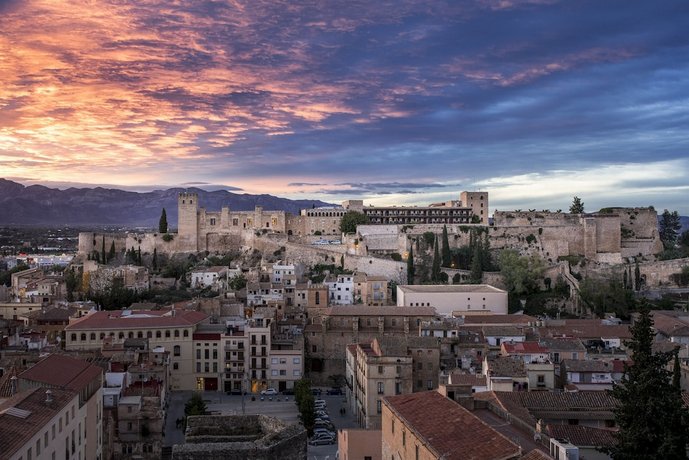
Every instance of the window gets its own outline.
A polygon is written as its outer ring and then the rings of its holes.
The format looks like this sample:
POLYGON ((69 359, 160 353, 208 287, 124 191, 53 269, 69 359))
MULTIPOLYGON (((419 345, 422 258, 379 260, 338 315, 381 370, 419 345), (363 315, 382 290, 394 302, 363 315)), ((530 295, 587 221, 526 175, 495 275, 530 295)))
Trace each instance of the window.
POLYGON ((278 374, 278 370, 273 369, 272 371, 271 369, 271 375, 273 376, 277 376, 278 374))
POLYGON ((381 400, 377 400, 376 403, 377 412, 379 415, 382 411, 382 404, 381 400))
POLYGON ((202 350, 198 349, 196 351, 196 359, 199 360, 201 359, 201 351, 202 350))
POLYGON ((82 333, 80 337, 81 342, 82 341, 86 341, 86 337, 87 337, 85 333, 82 333))
POLYGON ((77 334, 73 333, 71 335, 71 341, 77 341, 77 334))
POLYGON ((184 331, 183 329, 183 337, 188 337, 189 335, 189 331, 185 329, 184 331))
POLYGON ((179 330, 174 330, 174 337, 177 338, 180 336, 179 330))
POLYGON ((170 330, 166 330, 165 332, 165 336, 166 338, 170 338, 170 330))
POLYGON ((204 364, 204 372, 207 373, 209 372, 209 364, 210 363, 206 362, 204 364))
POLYGON ((402 435, 402 445, 405 446, 406 446, 406 431, 403 430, 402 435))
POLYGON ((377 382, 377 390, 378 394, 384 394, 384 382, 377 382))
POLYGON ((92 332, 90 335, 90 340, 96 340, 96 334, 92 332))
POLYGON ((216 218, 210 218, 210 224, 211 226, 215 226, 216 224, 216 218))
POLYGON ((293 364, 300 364, 300 357, 294 357, 293 360, 293 364))
POLYGON ((433 380, 427 380, 427 390, 432 390, 433 388, 433 380))
POLYGON ((286 376, 286 370, 282 369, 284 370, 281 370, 279 371, 281 376, 286 376))
POLYGON ((198 362, 196 364, 196 372, 199 373, 201 372, 201 364, 202 363, 198 362))
POLYGON ((173 370, 178 370, 179 368, 179 364, 176 362, 174 362, 173 365, 173 370))
POLYGON ((293 370, 293 376, 296 377, 300 377, 301 375, 301 371, 299 370, 293 370))
POLYGON ((393 418, 391 425, 391 432, 394 433, 395 429, 395 421, 393 418))
POLYGON ((142 331, 138 331, 137 334, 137 338, 143 338, 143 333, 142 331))
POLYGON ((384 366, 380 365, 378 367, 378 372, 379 374, 383 374, 384 372, 384 366))
POLYGON ((181 348, 179 345, 175 345, 173 348, 173 355, 176 356, 180 356, 181 354, 181 348))
POLYGON ((271 359, 271 364, 278 364, 279 360, 278 362, 278 358, 274 358, 276 357, 272 358, 271 359))
POLYGON ((152 338, 152 331, 147 331, 146 335, 148 339, 152 338))
POLYGON ((316 353, 317 351, 317 347, 316 345, 312 345, 312 352, 316 353))
POLYGON ((204 352, 204 359, 208 360, 210 355, 210 351, 207 349, 205 349, 204 352))

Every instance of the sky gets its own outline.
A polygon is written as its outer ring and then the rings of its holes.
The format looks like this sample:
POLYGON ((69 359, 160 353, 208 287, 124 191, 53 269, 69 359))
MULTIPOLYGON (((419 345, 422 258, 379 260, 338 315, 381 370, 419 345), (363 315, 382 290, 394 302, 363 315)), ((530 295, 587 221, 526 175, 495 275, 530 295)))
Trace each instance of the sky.
POLYGON ((137 190, 181 186, 318 199, 337 204, 346 199, 364 199, 367 204, 425 204, 457 198, 462 190, 488 190, 492 209, 568 209, 574 195, 581 197, 588 212, 606 206, 655 206, 689 214, 689 3, 685 0, 633 1, 482 0, 310 1, 290 0, 160 1, 0 0, 0 178, 62 187, 90 184, 137 190))

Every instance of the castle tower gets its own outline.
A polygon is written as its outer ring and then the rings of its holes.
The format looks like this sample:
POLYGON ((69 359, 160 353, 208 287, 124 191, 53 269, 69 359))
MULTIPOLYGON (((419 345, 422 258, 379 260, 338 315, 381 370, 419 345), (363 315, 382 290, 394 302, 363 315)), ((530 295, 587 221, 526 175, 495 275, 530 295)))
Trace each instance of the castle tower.
POLYGON ((182 192, 178 196, 178 229, 179 249, 183 251, 198 251, 198 193, 182 192))
POLYGON ((472 214, 480 219, 480 224, 488 225, 489 211, 488 192, 471 192, 463 191, 460 195, 461 206, 471 208, 472 214))

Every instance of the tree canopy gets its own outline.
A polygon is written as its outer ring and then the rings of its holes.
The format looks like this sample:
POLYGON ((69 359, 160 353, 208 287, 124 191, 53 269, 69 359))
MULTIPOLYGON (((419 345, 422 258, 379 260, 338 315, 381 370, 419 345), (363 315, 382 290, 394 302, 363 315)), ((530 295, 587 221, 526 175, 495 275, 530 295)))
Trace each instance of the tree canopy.
POLYGON ((574 196, 572 204, 569 209, 570 209, 570 213, 575 214, 580 214, 584 212, 584 204, 578 196, 574 196))
POLYGON ((681 229, 681 221, 677 211, 670 212, 666 208, 661 216, 659 223, 659 235, 665 249, 671 249, 676 246, 679 238, 679 232, 681 229))
POLYGON ((520 256, 518 252, 514 250, 508 249, 500 252, 498 259, 500 270, 509 291, 517 295, 527 294, 538 290, 538 281, 543 275, 545 268, 545 264, 542 259, 534 254, 530 256, 520 256))
POLYGON ((358 225, 363 225, 368 223, 369 221, 368 217, 362 213, 357 211, 349 211, 344 214, 341 220, 340 225, 340 231, 346 234, 355 233, 358 225))
POLYGON ((653 352, 652 347, 655 335, 652 318, 647 304, 643 304, 640 309, 639 316, 631 328, 632 338, 626 345, 632 352, 633 365, 627 367, 621 382, 613 387, 611 394, 620 403, 614 410, 615 420, 620 430, 615 435, 618 443, 605 451, 615 459, 685 459, 689 425, 689 413, 683 404, 681 391, 677 384, 677 379, 669 369, 669 365, 677 353, 677 349, 669 352, 653 352))

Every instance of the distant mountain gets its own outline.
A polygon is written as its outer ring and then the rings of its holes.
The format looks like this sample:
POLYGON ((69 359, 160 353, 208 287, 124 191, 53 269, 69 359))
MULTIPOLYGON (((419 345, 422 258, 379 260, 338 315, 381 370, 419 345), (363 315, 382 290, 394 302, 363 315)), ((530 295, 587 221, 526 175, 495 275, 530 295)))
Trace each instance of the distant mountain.
POLYGON ((200 206, 210 211, 219 211, 224 205, 235 211, 253 210, 257 205, 263 206, 264 210, 281 210, 296 214, 302 209, 330 205, 324 202, 315 200, 291 200, 264 194, 260 195, 238 194, 225 191, 214 191, 210 192, 196 188, 174 188, 143 193, 130 192, 117 189, 95 188, 71 188, 64 190, 54 189, 39 185, 26 186, 9 180, 0 179, 0 225, 81 226, 113 225, 131 227, 157 227, 162 209, 165 208, 170 226, 174 228, 177 223, 177 197, 179 192, 188 191, 198 193, 200 206))

